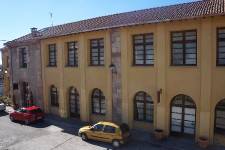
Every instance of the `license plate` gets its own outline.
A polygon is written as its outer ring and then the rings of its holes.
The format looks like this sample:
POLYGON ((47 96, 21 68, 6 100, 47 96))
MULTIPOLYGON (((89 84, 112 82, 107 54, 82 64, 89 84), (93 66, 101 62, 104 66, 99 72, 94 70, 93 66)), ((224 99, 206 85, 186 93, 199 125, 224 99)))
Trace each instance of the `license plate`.
POLYGON ((38 119, 42 119, 42 117, 40 116, 38 117, 36 118, 38 119))

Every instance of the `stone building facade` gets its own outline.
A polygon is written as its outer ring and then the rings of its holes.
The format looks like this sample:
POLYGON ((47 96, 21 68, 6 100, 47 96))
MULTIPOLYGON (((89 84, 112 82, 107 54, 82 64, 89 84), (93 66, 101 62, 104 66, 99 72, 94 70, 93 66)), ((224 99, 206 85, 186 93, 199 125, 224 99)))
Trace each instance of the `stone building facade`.
POLYGON ((9 58, 10 86, 10 92, 12 96, 14 104, 14 105, 18 107, 35 105, 39 106, 43 108, 43 99, 42 82, 41 63, 41 59, 40 40, 36 39, 38 40, 34 40, 27 42, 10 42, 6 43, 6 45, 9 51, 9 58))
POLYGON ((3 81, 3 95, 11 98, 10 91, 10 72, 8 71, 10 71, 9 67, 10 69, 9 60, 9 49, 5 47, 1 49, 2 59, 2 65, 3 81))

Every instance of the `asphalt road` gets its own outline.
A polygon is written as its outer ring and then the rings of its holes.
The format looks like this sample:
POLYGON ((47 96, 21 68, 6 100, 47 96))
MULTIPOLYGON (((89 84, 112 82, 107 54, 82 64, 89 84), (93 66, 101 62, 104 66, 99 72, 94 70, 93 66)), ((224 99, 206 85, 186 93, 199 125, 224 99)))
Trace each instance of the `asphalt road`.
MULTIPOLYGON (((40 122, 33 124, 27 126, 22 123, 16 122, 11 122, 7 113, 0 112, 0 150, 109 150, 114 148, 110 144, 101 142, 91 141, 86 142, 81 140, 82 139, 76 135, 80 127, 86 124, 76 120, 67 119, 63 119, 55 116, 47 115, 44 122, 40 122)), ((200 148, 192 141, 186 139, 180 138, 169 137, 164 141, 154 141, 154 138, 151 138, 149 134, 145 132, 136 132, 132 131, 132 138, 129 143, 120 147, 119 149, 124 150, 187 150, 200 150, 200 148)), ((225 150, 225 147, 217 146, 212 146, 207 150, 225 150)))
MULTIPOLYGON (((77 132, 79 128, 83 124, 74 122, 64 122, 58 118, 55 118, 51 116, 47 116, 44 122, 39 122, 28 126, 18 122, 11 122, 7 113, 0 113, 0 150, 59 150, 94 150, 113 149, 111 144, 99 142, 92 141, 84 142, 77 136, 77 132)), ((151 144, 147 142, 138 142, 132 141, 126 145, 124 145, 119 149, 126 150, 131 149, 140 150, 147 149, 151 148, 151 150, 165 149, 157 145, 151 144)))

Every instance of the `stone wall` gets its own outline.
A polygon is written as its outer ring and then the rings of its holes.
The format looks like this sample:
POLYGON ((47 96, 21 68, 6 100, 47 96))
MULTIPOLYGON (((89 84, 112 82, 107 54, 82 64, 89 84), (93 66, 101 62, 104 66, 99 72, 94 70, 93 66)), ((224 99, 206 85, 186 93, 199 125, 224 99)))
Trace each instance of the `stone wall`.
POLYGON ((121 51, 120 40, 121 42, 120 36, 120 32, 117 30, 112 30, 111 33, 111 48, 112 48, 111 52, 112 62, 111 66, 112 74, 112 120, 115 122, 121 123, 122 119, 122 110, 121 105, 122 107, 121 85, 121 51))
POLYGON ((28 82, 30 89, 31 92, 32 90, 33 98, 33 104, 39 106, 43 107, 42 83, 41 68, 41 57, 40 44, 41 43, 37 42, 35 43, 31 43, 24 45, 17 46, 10 49, 10 67, 11 67, 10 71, 12 76, 11 77, 11 91, 13 95, 15 102, 20 106, 24 105, 23 104, 22 95, 22 83, 24 82, 28 82), (27 49, 27 68, 21 68, 20 65, 19 48, 23 48, 21 47, 26 47, 27 49), (14 83, 18 84, 18 88, 17 90, 13 89, 13 84, 16 84, 14 83))

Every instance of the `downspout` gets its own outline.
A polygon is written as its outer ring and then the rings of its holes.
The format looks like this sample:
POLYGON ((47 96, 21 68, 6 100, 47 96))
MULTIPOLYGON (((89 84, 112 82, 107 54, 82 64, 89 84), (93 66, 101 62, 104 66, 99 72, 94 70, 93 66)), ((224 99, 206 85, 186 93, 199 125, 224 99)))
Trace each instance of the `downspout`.
POLYGON ((9 68, 11 76, 11 81, 10 85, 11 87, 10 89, 11 93, 10 91, 11 94, 13 105, 16 106, 16 103, 14 98, 13 85, 13 74, 12 61, 12 50, 9 46, 8 49, 9 47, 10 57, 10 70, 9 68))

